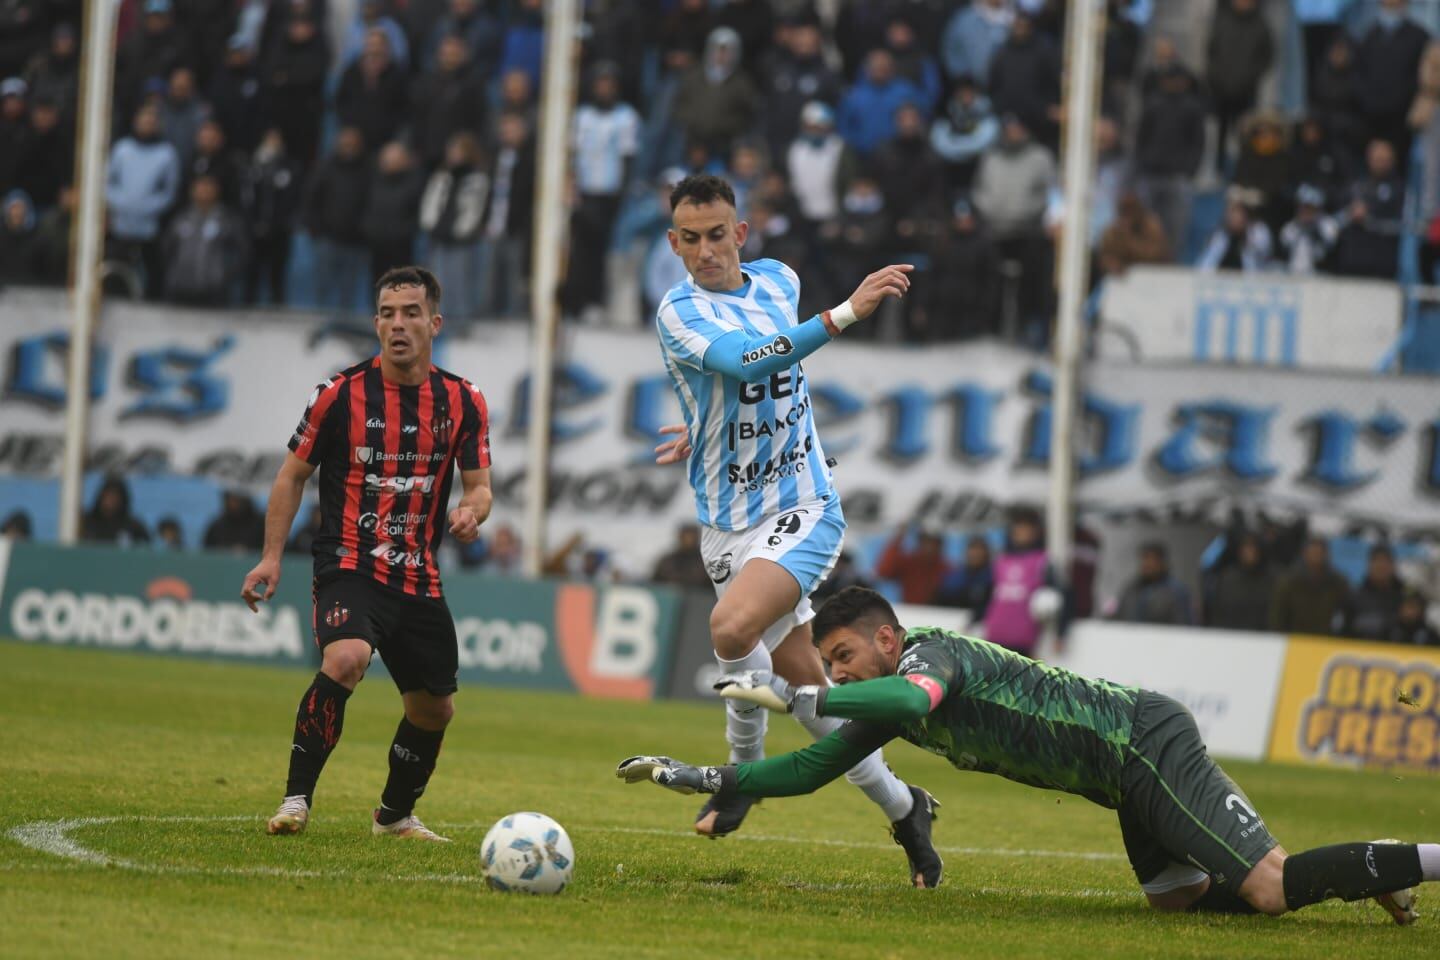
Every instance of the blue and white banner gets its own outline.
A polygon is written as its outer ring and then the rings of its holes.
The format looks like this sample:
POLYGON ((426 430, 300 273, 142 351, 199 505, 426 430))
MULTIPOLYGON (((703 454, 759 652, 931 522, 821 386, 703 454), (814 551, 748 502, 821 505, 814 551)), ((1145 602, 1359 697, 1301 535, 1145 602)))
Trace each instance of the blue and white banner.
MULTIPOLYGON (((1078 495, 1082 508, 1110 515, 1222 519, 1232 504, 1311 512, 1411 533, 1440 534, 1440 389, 1433 380, 1186 364, 1146 365, 1106 361, 1086 370, 1078 495)), ((1015 348, 985 343, 913 349, 839 341, 803 365, 827 452, 837 459, 836 476, 853 534, 866 534, 913 519, 958 526, 995 523, 1005 504, 1044 501, 1050 455, 1051 377, 1048 365, 1015 348)), ((198 312, 120 304, 107 307, 92 370, 91 466, 143 472, 175 472, 265 492, 284 453, 284 444, 315 383, 373 349, 368 333, 339 335, 313 316, 198 312)), ((655 468, 650 454, 659 427, 679 417, 652 333, 583 328, 566 332, 557 380, 550 540, 557 543, 573 534, 618 551, 634 573, 672 542, 674 524, 694 516, 683 468, 655 468)), ((66 320, 62 296, 11 292, 0 297, 0 356, 5 394, 0 412, 0 475, 58 476, 62 440, 66 320)), ((468 337, 445 343, 437 362, 479 383, 490 404, 498 522, 518 523, 525 476, 529 331, 522 325, 481 326, 468 337)))

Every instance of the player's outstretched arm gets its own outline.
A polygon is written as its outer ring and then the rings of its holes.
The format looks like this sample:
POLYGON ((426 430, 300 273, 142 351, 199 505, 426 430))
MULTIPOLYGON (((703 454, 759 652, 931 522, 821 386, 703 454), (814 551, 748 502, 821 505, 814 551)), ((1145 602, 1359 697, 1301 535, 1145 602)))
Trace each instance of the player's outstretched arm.
POLYGON ((288 453, 273 483, 266 509, 265 532, 261 560, 246 576, 242 585, 242 598, 252 611, 257 611, 256 602, 270 600, 280 580, 281 558, 295 517, 303 497, 304 486, 316 467, 292 453, 288 453))
POLYGON ((747 671, 720 675, 713 685, 722 697, 754 703, 767 709, 791 713, 804 722, 820 716, 833 716, 847 719, 894 724, 917 720, 926 716, 943 697, 944 690, 940 682, 927 675, 889 676, 831 687, 812 685, 793 687, 783 679, 768 671, 747 671))

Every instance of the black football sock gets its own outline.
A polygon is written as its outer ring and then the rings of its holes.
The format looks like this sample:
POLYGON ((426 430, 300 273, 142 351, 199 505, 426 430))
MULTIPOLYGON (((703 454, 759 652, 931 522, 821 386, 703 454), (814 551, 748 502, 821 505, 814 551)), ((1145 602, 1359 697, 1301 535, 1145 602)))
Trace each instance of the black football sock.
POLYGON ((345 704, 352 692, 323 673, 317 673, 312 684, 301 699, 297 714, 285 796, 304 795, 308 804, 313 803, 313 795, 320 773, 341 736, 345 704))
POLYGON ((382 794, 378 820, 383 825, 391 824, 411 814, 415 804, 424 791, 436 764, 444 735, 444 731, 427 731, 416 726, 402 716, 390 750, 388 778, 382 794))
POLYGON ((1253 906, 1233 892, 1215 883, 1213 879, 1204 894, 1187 908, 1192 912, 1210 912, 1236 914, 1254 914, 1258 912, 1253 906))
POLYGON ((1351 902, 1414 886, 1423 880, 1418 849, 1414 844, 1357 842, 1322 847, 1290 856, 1283 863, 1283 886, 1287 907, 1292 910, 1335 897, 1351 902))

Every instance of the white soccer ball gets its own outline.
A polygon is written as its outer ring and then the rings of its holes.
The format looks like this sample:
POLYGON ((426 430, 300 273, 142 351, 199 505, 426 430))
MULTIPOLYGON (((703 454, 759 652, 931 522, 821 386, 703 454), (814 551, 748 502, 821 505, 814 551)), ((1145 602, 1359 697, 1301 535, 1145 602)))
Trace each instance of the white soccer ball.
POLYGON ((1063 597, 1058 591, 1050 587, 1039 587, 1031 596, 1029 603, 1029 611, 1032 618, 1043 624, 1047 624, 1054 620, 1060 613, 1063 605, 1063 597))
POLYGON ((575 859, 573 845, 565 830, 552 818, 536 812, 517 812, 504 817, 491 828, 481 843, 480 860, 483 875, 490 888, 501 891, 537 894, 556 894, 562 891, 572 879, 575 859))

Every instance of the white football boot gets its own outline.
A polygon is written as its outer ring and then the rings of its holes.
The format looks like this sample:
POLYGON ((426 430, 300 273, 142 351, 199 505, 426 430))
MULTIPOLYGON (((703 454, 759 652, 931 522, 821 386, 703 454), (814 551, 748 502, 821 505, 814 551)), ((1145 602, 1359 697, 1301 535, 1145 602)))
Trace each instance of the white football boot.
POLYGON ((372 823, 372 834, 378 836, 390 836, 403 839, 414 839, 449 843, 450 839, 437 834, 422 823, 419 818, 412 814, 388 825, 383 825, 378 821, 379 809, 374 812, 372 823))
MULTIPOLYGON (((1418 914, 1414 908, 1417 897, 1415 888, 1412 887, 1377 896, 1373 899, 1400 925, 1411 925, 1417 920, 1418 914)), ((1397 844, 1403 841, 1392 839, 1380 839, 1372 842, 1387 844, 1397 844)))
POLYGON ((267 833, 271 835, 284 834, 297 834, 303 832, 308 824, 309 808, 306 798, 302 795, 285 797, 276 812, 267 822, 267 833))

